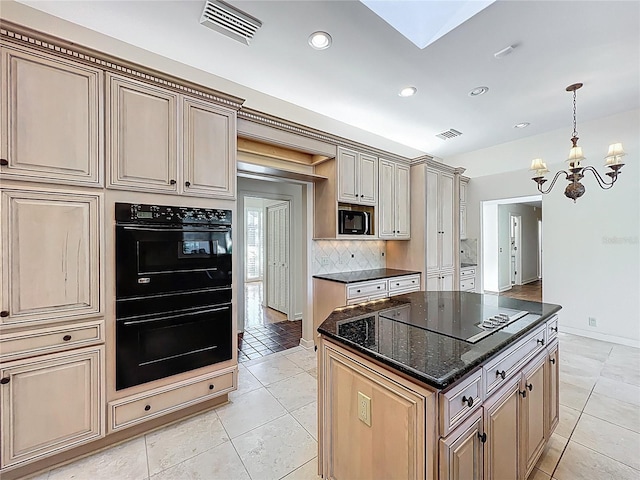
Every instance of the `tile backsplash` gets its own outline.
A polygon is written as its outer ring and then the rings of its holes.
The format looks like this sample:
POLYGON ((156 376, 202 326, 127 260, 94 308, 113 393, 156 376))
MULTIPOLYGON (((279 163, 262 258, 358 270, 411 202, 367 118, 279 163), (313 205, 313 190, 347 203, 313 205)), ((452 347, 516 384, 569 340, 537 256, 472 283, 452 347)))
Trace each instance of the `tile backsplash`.
POLYGON ((318 240, 313 242, 313 274, 322 274, 382 268, 386 268, 386 241, 376 241, 318 240))

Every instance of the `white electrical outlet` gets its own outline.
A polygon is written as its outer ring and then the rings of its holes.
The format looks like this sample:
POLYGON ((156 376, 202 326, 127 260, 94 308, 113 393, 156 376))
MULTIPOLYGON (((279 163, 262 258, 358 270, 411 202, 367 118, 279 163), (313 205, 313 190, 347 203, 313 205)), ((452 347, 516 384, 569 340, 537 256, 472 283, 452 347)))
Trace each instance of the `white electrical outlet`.
POLYGON ((588 319, 588 323, 590 327, 597 327, 597 321, 595 317, 589 317, 588 319))
POLYGON ((322 256, 321 259, 321 264, 322 266, 326 266, 329 265, 330 261, 329 257, 327 256, 322 256))
POLYGON ((362 393, 358 391, 358 418, 369 427, 371 426, 371 399, 362 393))

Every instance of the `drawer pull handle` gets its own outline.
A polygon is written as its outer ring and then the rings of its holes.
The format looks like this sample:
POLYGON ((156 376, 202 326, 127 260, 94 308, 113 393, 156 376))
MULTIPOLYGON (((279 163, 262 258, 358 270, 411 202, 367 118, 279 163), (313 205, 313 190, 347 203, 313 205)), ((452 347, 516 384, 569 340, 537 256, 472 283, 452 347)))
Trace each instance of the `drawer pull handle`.
POLYGON ((359 289, 358 288, 357 293, 360 293, 362 291, 359 289))
POLYGON ((537 343, 542 345, 543 347, 545 343, 544 340, 545 339, 537 339, 537 343))
POLYGON ((9 315, 9 311, 1 311, 0 313, 0 317, 8 317, 9 315))
POLYGON ((5 377, 1 379, 0 380, 0 384, 4 385, 10 382, 10 378, 9 377, 5 377))
POLYGON ((462 399, 463 404, 465 404, 469 407, 472 407, 474 402, 472 397, 469 397, 463 396, 462 399))
POLYGON ((172 179, 169 181, 170 185, 175 185, 177 183, 175 179, 172 179))
POLYGON ((557 326, 555 327, 551 327, 551 330, 557 333, 558 332, 558 328, 557 326))
POLYGON ((381 287, 382 286, 378 286, 377 289, 380 289, 381 287))
POLYGON ((487 437, 485 432, 482 433, 478 432, 478 438, 480 439, 481 443, 486 443, 486 441, 487 437))
POLYGON ((191 185, 192 184, 188 181, 186 181, 185 184, 186 187, 190 187, 191 185))
POLYGON ((520 395, 524 398, 526 398, 527 394, 527 391, 525 390, 521 391, 519 391, 520 395))
POLYGON ((500 378, 505 379, 506 377, 506 372, 504 370, 502 371, 497 370, 496 373, 496 377, 502 377, 500 378))
POLYGON ((150 405, 146 405, 144 408, 145 411, 149 411, 151 408, 151 406, 150 405))
POLYGON ((210 384, 209 387, 210 390, 213 390, 215 388, 214 384, 210 384))
POLYGON ((531 384, 526 384, 525 387, 530 391, 534 390, 533 389, 533 385, 531 384))
POLYGON ((555 364, 556 362, 555 358, 550 358, 550 362, 551 364, 555 364))
POLYGON ((0 159, 0 165, 3 166, 8 166, 9 164, 8 160, 4 159, 0 159))
POLYGON ((67 336, 66 334, 63 338, 64 341, 70 341, 72 338, 72 336, 67 334, 67 336))

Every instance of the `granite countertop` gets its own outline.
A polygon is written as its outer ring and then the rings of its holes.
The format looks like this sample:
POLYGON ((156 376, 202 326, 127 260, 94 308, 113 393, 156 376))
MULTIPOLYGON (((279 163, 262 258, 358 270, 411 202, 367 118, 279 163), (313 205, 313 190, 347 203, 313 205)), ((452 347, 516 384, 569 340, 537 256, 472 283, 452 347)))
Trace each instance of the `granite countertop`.
POLYGON ((342 272, 327 274, 322 274, 314 275, 313 278, 315 278, 337 282, 346 284, 386 278, 406 275, 419 274, 419 271, 412 271, 384 268, 379 269, 363 270, 358 271, 342 272))
POLYGON ((461 268, 474 267, 478 266, 477 265, 477 263, 461 263, 461 268))
POLYGON ((336 309, 329 316, 318 328, 319 332, 339 343, 355 349, 365 356, 375 359, 420 381, 438 389, 445 388, 509 346, 528 332, 544 322, 561 309, 559 305, 519 300, 501 296, 454 291, 450 292, 426 292, 422 291, 336 309), (492 311, 496 308, 530 312, 529 314, 478 341, 473 343, 427 329, 427 323, 445 328, 459 327, 461 323, 472 325, 482 320, 483 311, 492 311))

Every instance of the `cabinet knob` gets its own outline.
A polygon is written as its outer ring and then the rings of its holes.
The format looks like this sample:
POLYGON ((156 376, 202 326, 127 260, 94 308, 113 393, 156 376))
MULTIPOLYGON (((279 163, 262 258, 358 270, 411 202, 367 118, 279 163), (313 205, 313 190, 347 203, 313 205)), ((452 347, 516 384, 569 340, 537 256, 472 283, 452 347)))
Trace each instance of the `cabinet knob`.
POLYGON ((150 405, 146 405, 144 408, 145 411, 149 411, 151 408, 151 406, 150 405))
POLYGON ((210 390, 213 390, 215 388, 214 384, 210 384, 209 387, 210 390))
POLYGON ((502 377, 500 378, 505 379, 506 377, 506 373, 503 369, 502 371, 497 370, 496 373, 496 377, 502 377))
POLYGON ((1 311, 0 313, 0 317, 8 317, 9 315, 9 311, 1 311))
POLYGON ((188 181, 186 181, 185 184, 186 187, 190 187, 191 183, 188 181))
POLYGON ((542 345, 543 347, 545 343, 544 339, 537 339, 537 343, 542 345))
POLYGON ((550 358, 550 362, 551 364, 555 364, 556 362, 555 358, 550 358))
POLYGON ((520 395, 524 398, 526 398, 527 394, 527 391, 525 390, 521 391, 519 391, 520 395))
POLYGON ((486 433, 484 432, 481 434, 479 431, 478 433, 478 438, 480 439, 481 443, 485 443, 487 438, 486 433))
POLYGON ((468 407, 472 407, 474 402, 472 397, 468 397, 464 396, 462 398, 462 403, 467 405, 468 407))
POLYGON ((365 196, 363 195, 362 193, 360 196, 361 198, 365 196))
POLYGON ((378 286, 377 289, 380 289, 381 287, 382 286, 378 286))
POLYGON ((4 385, 10 382, 10 378, 9 377, 5 377, 1 379, 0 380, 0 384, 4 385))
POLYGON ((67 334, 67 336, 66 334, 63 338, 64 341, 70 341, 72 338, 72 336, 67 334))
POLYGON ((558 332, 558 328, 557 326, 555 327, 551 327, 551 330, 557 333, 558 332))
POLYGON ((362 291, 359 289, 358 288, 357 293, 360 293, 362 291))
POLYGON ((175 185, 177 183, 175 179, 172 179, 169 181, 170 185, 175 185))
POLYGON ((6 159, 0 159, 0 165, 3 166, 8 166, 9 164, 8 160, 6 159))
POLYGON ((533 389, 533 384, 525 384, 525 387, 530 391, 534 390, 533 389))

